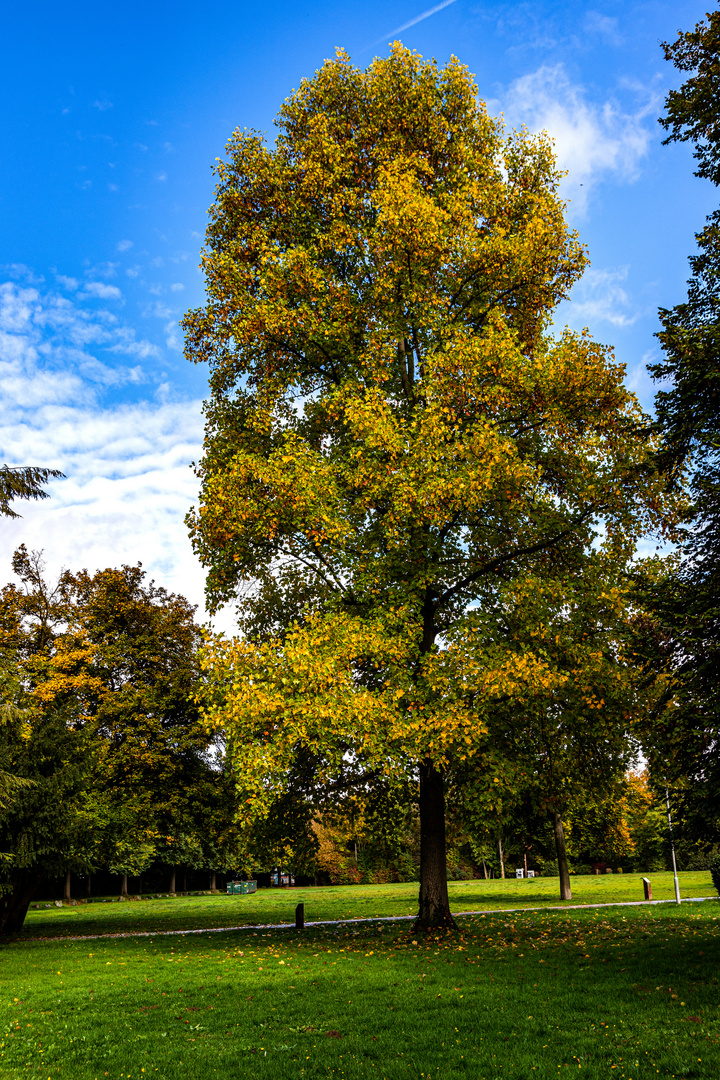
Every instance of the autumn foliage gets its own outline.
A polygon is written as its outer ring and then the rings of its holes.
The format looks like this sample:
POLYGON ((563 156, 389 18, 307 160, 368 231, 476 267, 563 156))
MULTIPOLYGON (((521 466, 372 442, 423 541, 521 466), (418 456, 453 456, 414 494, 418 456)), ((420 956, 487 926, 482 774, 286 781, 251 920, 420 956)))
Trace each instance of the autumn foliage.
POLYGON ((455 58, 442 69, 397 44, 362 72, 341 52, 289 97, 279 113, 276 142, 238 129, 217 168, 218 184, 203 261, 209 302, 185 318, 188 357, 208 363, 210 383, 200 505, 188 518, 195 549, 209 570, 208 597, 215 607, 237 597, 242 637, 210 646, 204 664, 215 689, 207 717, 230 733, 248 823, 263 817, 284 787, 298 746, 312 749, 329 779, 351 754, 391 773, 413 771, 420 779, 422 925, 449 920, 445 880, 443 776, 457 762, 485 752, 489 715, 500 701, 528 702, 567 678, 539 648, 509 649, 493 618, 505 590, 523 593, 536 573, 552 579, 580 573, 593 544, 614 564, 623 564, 640 532, 658 525, 661 507, 649 463, 642 415, 610 350, 584 333, 551 333, 553 311, 582 273, 587 256, 565 220, 553 150, 547 137, 509 131, 488 115, 471 77, 455 58))

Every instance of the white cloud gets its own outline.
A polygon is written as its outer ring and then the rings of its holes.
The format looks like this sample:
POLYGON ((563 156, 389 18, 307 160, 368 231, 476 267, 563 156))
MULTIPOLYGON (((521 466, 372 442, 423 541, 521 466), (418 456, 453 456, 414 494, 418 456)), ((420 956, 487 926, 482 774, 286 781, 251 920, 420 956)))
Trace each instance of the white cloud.
MULTIPOLYGON (((44 552, 50 574, 64 567, 93 569, 140 562, 159 583, 199 604, 202 617, 204 574, 191 549, 183 517, 197 497, 198 483, 189 464, 201 454, 203 421, 200 401, 171 401, 172 381, 159 385, 143 365, 108 364, 102 357, 124 354, 145 362, 160 357, 158 346, 138 340, 132 328, 122 325, 112 312, 85 309, 81 293, 71 300, 51 291, 7 281, 0 285, 0 460, 13 464, 30 464, 61 469, 67 478, 49 484, 50 499, 37 503, 18 503, 21 520, 0 519, 0 583, 11 578, 11 553, 21 543, 44 552), (153 399, 103 405, 107 387, 150 382, 153 399), (95 355, 87 350, 90 343, 100 351, 95 355)), ((217 625, 232 628, 230 614, 217 625)))
MULTIPOLYGON (((7 424, 9 416, 21 415, 31 401, 34 409, 45 403, 65 402, 79 405, 94 400, 103 389, 148 381, 148 370, 138 366, 138 361, 157 361, 162 355, 158 346, 137 336, 133 328, 121 324, 113 312, 94 306, 90 308, 83 306, 84 299, 97 300, 96 292, 89 299, 83 291, 71 298, 55 292, 6 280, 0 287, 0 371, 2 375, 2 395, 0 399, 0 415, 7 424), (133 358, 133 367, 123 363, 122 357, 133 358)), ((116 288, 102 284, 102 290, 116 288)))
POLYGON ((84 295, 104 299, 122 299, 122 293, 118 287, 100 282, 88 282, 84 287, 84 295))
POLYGON ((101 100, 96 100, 93 107, 97 108, 100 111, 106 111, 113 107, 113 103, 105 98, 101 100))
POLYGON ((651 126, 647 121, 657 112, 657 96, 645 90, 645 102, 633 112, 626 112, 613 100, 596 103, 589 101, 584 87, 570 82, 562 65, 552 67, 544 66, 535 72, 521 77, 511 84, 503 103, 506 120, 515 128, 524 124, 532 131, 547 131, 554 140, 559 166, 570 173, 563 184, 564 195, 571 199, 573 212, 584 213, 591 187, 608 175, 626 182, 637 178, 640 160, 647 154, 652 135, 651 126))
POLYGON ((653 348, 646 351, 638 362, 628 368, 625 382, 629 389, 634 392, 649 409, 654 413, 653 402, 655 393, 661 389, 666 389, 668 385, 661 381, 655 382, 648 370, 648 366, 659 361, 659 351, 653 348))
POLYGON ((181 351, 183 346, 183 341, 180 332, 178 323, 172 320, 167 323, 165 328, 166 334, 166 344, 169 349, 181 351))
POLYGON ((124 252, 128 250, 133 247, 133 242, 128 239, 123 239, 118 242, 117 247, 117 252, 124 252))
POLYGON ((617 45, 621 43, 622 39, 618 33, 618 20, 617 18, 604 15, 596 11, 588 11, 585 16, 584 25, 586 32, 597 34, 613 45, 617 45))
POLYGON ((641 316, 642 312, 635 307, 625 288, 628 275, 628 267, 619 267, 608 269, 595 269, 591 267, 587 270, 578 284, 573 288, 570 301, 563 304, 558 314, 560 322, 565 321, 579 329, 586 326, 592 326, 599 322, 605 322, 617 327, 629 327, 641 316))
MULTIPOLYGON (((106 261, 95 265, 86 270, 85 275, 86 277, 110 279, 117 276, 117 271, 120 263, 116 262, 106 261)), ((85 264, 89 266, 90 263, 85 264)))
POLYGON ((75 291, 78 287, 79 283, 76 278, 63 275, 56 275, 56 279, 59 285, 69 291, 75 291))
POLYGON ((3 442, 11 436, 14 461, 61 468, 67 478, 50 484, 51 498, 39 504, 19 504, 22 520, 4 522, 0 531, 0 580, 8 580, 12 551, 23 541, 29 548, 43 549, 52 572, 62 567, 95 569, 140 561, 162 585, 184 594, 202 607, 204 575, 191 550, 183 518, 197 494, 197 482, 189 463, 199 455, 202 436, 201 403, 140 404, 105 410, 47 404, 33 416, 4 429, 3 442))

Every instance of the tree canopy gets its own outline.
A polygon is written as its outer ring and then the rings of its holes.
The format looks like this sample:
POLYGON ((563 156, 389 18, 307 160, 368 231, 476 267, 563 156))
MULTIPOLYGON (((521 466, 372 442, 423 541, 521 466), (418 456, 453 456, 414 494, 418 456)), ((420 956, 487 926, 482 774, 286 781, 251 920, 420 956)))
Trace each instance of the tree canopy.
POLYGON ((420 783, 421 875, 420 927, 450 921, 445 880, 444 779, 448 769, 487 748, 488 717, 501 701, 527 701, 567 679, 541 647, 512 648, 498 622, 503 590, 527 591, 538 573, 547 580, 582 573, 584 556, 594 545, 622 565, 640 532, 662 525, 662 486, 653 470, 644 418, 610 350, 585 333, 551 333, 553 311, 585 269, 586 253, 565 221, 557 168, 548 138, 509 131, 489 116, 466 69, 454 58, 443 69, 398 44, 362 72, 341 52, 289 97, 280 111, 274 146, 255 133, 236 130, 217 169, 218 183, 203 260, 209 302, 185 317, 187 355, 211 367, 200 506, 188 518, 195 549, 208 569, 208 598, 214 607, 236 597, 242 638, 214 643, 205 658, 213 695, 207 711, 229 733, 247 821, 262 817, 285 786, 299 745, 315 753, 329 779, 353 756, 396 774, 413 773, 420 783))
MULTIPOLYGON (((674 781, 687 827, 706 837, 720 837, 720 775, 716 746, 720 731, 717 686, 720 669, 720 620, 718 610, 720 574, 720 210, 714 210, 696 236, 698 250, 690 259, 691 272, 686 299, 672 308, 660 310, 662 358, 650 371, 664 384, 656 396, 657 428, 664 438, 663 463, 669 465, 679 485, 689 475, 691 501, 688 530, 679 550, 679 562, 648 584, 648 607, 654 612, 655 624, 645 624, 642 648, 650 673, 664 672, 666 679, 658 700, 658 721, 646 748, 657 780, 669 775, 674 781)), ((668 133, 665 143, 691 142, 698 165, 695 175, 720 184, 720 131, 717 120, 720 91, 720 11, 714 11, 692 29, 663 44, 666 58, 689 77, 666 97, 666 115, 659 121, 668 133)))
POLYGON ((170 864, 213 861, 202 852, 205 842, 221 848, 231 837, 232 798, 221 772, 212 766, 208 736, 197 710, 199 630, 194 621, 194 609, 185 599, 155 586, 138 566, 79 573, 64 572, 53 586, 47 582, 41 557, 20 546, 12 563, 18 580, 0 591, 0 666, 4 675, 0 696, 5 716, 0 735, 0 768, 20 780, 0 803, 0 849, 6 857, 0 870, 0 934, 19 930, 33 893, 45 876, 74 871, 86 873, 105 866, 122 875, 139 873, 154 859, 170 864))

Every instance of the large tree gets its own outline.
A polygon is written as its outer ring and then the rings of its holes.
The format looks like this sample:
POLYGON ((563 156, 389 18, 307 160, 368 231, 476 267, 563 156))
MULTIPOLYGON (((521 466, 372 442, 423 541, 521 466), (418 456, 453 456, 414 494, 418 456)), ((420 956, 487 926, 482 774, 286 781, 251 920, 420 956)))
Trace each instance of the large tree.
MULTIPOLYGON (((697 252, 690 258, 691 274, 686 298, 674 307, 660 310, 663 358, 650 372, 665 384, 656 397, 657 423, 664 439, 663 464, 673 469, 679 485, 684 473, 690 477, 690 523, 677 564, 647 583, 648 607, 655 615, 639 625, 641 645, 652 678, 661 671, 667 676, 658 698, 658 719, 648 743, 648 754, 657 784, 671 779, 688 828, 698 835, 720 837, 720 713, 717 690, 720 671, 720 404, 720 210, 714 211, 696 236, 697 252)), ((665 143, 690 142, 697 162, 696 175, 720 185, 720 11, 714 11, 689 31, 679 33, 676 40, 663 45, 666 58, 688 77, 666 97, 666 115, 659 121, 668 133, 665 143)))
POLYGON ((209 301, 184 319, 188 357, 211 367, 200 507, 188 518, 195 548, 208 570, 208 596, 211 607, 238 598, 242 639, 215 642, 206 659, 214 695, 207 709, 230 735, 246 821, 261 817, 287 784, 299 746, 317 755, 328 781, 351 759, 419 780, 421 839, 420 928, 451 923, 446 883, 444 779, 452 764, 484 751, 488 716, 499 699, 527 700, 558 677, 539 649, 513 650, 481 625, 501 583, 581 568, 583 552, 596 542, 621 562, 659 511, 638 406, 609 350, 583 334, 549 332, 554 309, 583 271, 586 254, 565 220, 550 140, 506 131, 488 115, 468 72, 455 58, 443 69, 395 43, 389 57, 358 71, 342 51, 290 96, 279 113, 276 143, 236 130, 217 169, 218 183, 203 260, 209 301))

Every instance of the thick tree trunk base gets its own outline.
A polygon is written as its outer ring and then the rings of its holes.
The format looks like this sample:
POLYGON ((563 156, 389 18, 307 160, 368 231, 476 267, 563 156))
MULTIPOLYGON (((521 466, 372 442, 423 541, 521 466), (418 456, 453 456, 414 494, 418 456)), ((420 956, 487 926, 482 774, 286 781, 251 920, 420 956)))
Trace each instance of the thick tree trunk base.
POLYGON ((572 900, 572 893, 565 842, 563 825, 560 813, 554 812, 554 829, 560 881, 560 900, 572 900))
POLYGON ((28 909, 42 880, 42 874, 22 874, 13 880, 13 892, 0 899, 0 937, 9 937, 17 935, 21 932, 28 909))
POLYGON ((460 929, 449 910, 442 914, 435 911, 430 919, 422 917, 420 914, 412 926, 412 935, 457 932, 460 929))
POLYGON ((428 761, 420 765, 420 811, 421 855, 419 905, 418 917, 413 927, 413 934, 437 931, 456 931, 457 925, 451 914, 447 886, 444 781, 443 773, 428 761))

